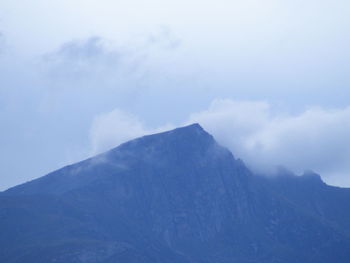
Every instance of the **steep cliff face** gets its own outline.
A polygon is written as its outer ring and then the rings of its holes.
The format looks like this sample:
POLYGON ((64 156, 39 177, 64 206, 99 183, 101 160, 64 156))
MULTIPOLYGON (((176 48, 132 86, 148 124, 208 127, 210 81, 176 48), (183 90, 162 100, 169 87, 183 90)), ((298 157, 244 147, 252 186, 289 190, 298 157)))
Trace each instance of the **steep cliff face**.
MULTIPOLYGON (((280 262, 350 262, 349 223, 339 217, 347 216, 342 204, 337 210, 337 216, 331 216, 326 199, 330 188, 319 180, 306 180, 293 176, 274 179, 254 176, 242 161, 238 160, 226 149, 217 144, 213 137, 197 124, 167 132, 143 137, 126 143, 101 155, 61 169, 31 182, 10 189, 0 194, 0 244, 2 248, 0 255, 0 262, 139 262, 280 262), (298 199, 297 190, 308 201, 316 204, 314 208, 298 199), (314 188, 324 189, 321 198, 312 192, 314 188)), ((349 189, 331 189, 334 202, 341 200, 343 204, 350 200, 349 189)))

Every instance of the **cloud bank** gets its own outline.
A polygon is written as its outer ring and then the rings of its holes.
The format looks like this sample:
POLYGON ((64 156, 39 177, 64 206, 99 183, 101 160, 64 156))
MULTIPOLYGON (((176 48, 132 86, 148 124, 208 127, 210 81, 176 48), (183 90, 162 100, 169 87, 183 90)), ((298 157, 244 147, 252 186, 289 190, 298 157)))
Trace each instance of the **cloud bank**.
POLYGON ((350 107, 342 109, 326 109, 315 107, 296 115, 280 114, 273 112, 270 105, 265 102, 236 101, 220 99, 213 101, 207 110, 191 115, 189 122, 198 122, 216 137, 219 142, 229 148, 236 156, 241 158, 256 171, 263 172, 269 171, 274 166, 282 165, 298 173, 306 169, 311 169, 322 174, 325 180, 336 184, 343 182, 350 185, 350 137, 350 107))
MULTIPOLYGON (((317 107, 310 108, 303 112, 295 115, 285 114, 276 114, 267 102, 251 101, 236 101, 229 99, 215 99, 206 110, 191 114, 183 124, 198 122, 224 146, 230 149, 236 157, 244 160, 256 173, 272 173, 275 167, 281 165, 297 173, 310 169, 320 173, 326 182, 337 185, 350 186, 350 107, 339 109, 325 109, 317 107)), ((170 128, 171 126, 150 130, 145 128, 141 121, 135 117, 124 112, 116 110, 98 116, 93 123, 91 130, 91 142, 93 150, 98 151, 113 147, 122 142, 139 136, 170 128)))
POLYGON ((93 155, 100 153, 109 149, 117 146, 122 143, 135 138, 145 135, 152 134, 164 131, 173 128, 171 125, 167 125, 154 129, 147 129, 140 119, 136 116, 118 109, 115 109, 110 112, 105 113, 97 115, 94 119, 92 125, 90 129, 90 133, 91 153, 93 155))
POLYGON ((117 109, 112 111, 104 114, 101 114, 95 117, 90 131, 91 148, 92 154, 94 154, 102 152, 120 144, 121 143, 134 138, 147 134, 148 132, 144 127, 140 120, 135 116, 117 109))

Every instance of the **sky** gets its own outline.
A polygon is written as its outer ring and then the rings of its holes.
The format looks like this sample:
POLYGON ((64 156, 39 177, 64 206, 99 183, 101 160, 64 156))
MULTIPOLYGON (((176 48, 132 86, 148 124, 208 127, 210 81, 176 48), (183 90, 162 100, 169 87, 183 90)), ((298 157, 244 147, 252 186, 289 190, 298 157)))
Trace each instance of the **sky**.
POLYGON ((1 0, 0 8, 0 190, 37 178, 59 168, 112 148, 127 140, 194 122, 198 122, 222 144, 230 149, 237 158, 243 159, 250 168, 259 173, 266 173, 280 164, 299 174, 308 169, 315 170, 328 184, 350 187, 350 82, 350 34, 349 1, 333 0, 306 1, 294 0, 242 0, 190 1, 130 0, 126 1, 104 0, 28 0, 1 0))

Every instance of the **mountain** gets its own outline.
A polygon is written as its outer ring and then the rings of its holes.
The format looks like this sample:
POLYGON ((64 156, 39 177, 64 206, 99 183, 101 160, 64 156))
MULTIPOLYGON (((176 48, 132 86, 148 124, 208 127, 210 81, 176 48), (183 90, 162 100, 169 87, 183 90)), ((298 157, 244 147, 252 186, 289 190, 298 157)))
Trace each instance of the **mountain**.
POLYGON ((103 154, 63 168, 40 178, 12 188, 0 193, 0 262, 15 263, 113 263, 266 263, 309 263, 350 262, 350 213, 348 206, 350 199, 350 189, 327 186, 316 173, 308 172, 301 176, 296 176, 282 169, 279 176, 267 177, 254 175, 241 160, 235 158, 230 151, 218 144, 198 123, 162 133, 146 136, 127 142, 103 154))

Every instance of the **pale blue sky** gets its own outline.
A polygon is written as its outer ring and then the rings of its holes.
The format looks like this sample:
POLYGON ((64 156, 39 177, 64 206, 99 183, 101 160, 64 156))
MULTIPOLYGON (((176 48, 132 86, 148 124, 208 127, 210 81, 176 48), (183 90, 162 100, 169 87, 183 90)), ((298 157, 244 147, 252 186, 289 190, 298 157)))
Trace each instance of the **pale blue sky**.
MULTIPOLYGON (((298 170, 309 164, 291 156, 303 151, 303 160, 310 161, 309 168, 320 172, 331 183, 350 186, 350 167, 346 164, 349 157, 350 140, 346 134, 350 122, 346 107, 350 105, 349 71, 350 51, 350 33, 349 2, 336 0, 306 1, 293 0, 201 1, 163 1, 59 0, 3 0, 0 4, 0 165, 0 190, 15 185, 94 154, 94 144, 102 138, 104 133, 95 135, 93 126, 105 115, 116 135, 125 138, 183 124, 191 119, 191 114, 205 112, 217 98, 236 102, 252 102, 248 108, 256 108, 268 115, 259 119, 263 126, 254 126, 256 114, 246 114, 247 107, 233 106, 229 103, 221 103, 229 107, 227 111, 244 109, 239 115, 251 119, 248 126, 256 128, 247 142, 262 141, 269 154, 268 163, 276 156, 282 156, 270 142, 271 129, 276 126, 283 131, 278 144, 292 153, 277 161, 289 164, 292 169, 298 170), (308 151, 286 145, 290 122, 300 126, 294 145, 312 141, 313 145, 324 145, 318 139, 333 142, 328 163, 334 163, 332 169, 324 166, 326 155, 318 152, 330 150, 328 145, 308 151), (135 119, 131 124, 138 131, 125 136, 125 119, 114 115, 116 109, 135 119), (304 130, 322 126, 322 132, 311 135, 304 130), (269 110, 259 108, 260 102, 268 104, 269 110), (320 108, 317 113, 308 114, 307 109, 320 108), (299 116, 302 121, 295 123, 293 118, 299 116), (306 135, 313 139, 304 141, 306 135), (277 124, 275 119, 284 119, 277 124)), ((253 155, 246 154, 245 142, 228 142, 232 150, 249 158, 260 158, 256 150, 253 155)), ((233 122, 239 131, 246 131, 232 116, 227 119, 223 118, 226 137, 234 133, 233 122)), ((207 119, 200 116, 210 129, 207 119)), ((223 135, 212 129, 216 136, 223 135)), ((115 146, 107 143, 105 148, 115 146)))

